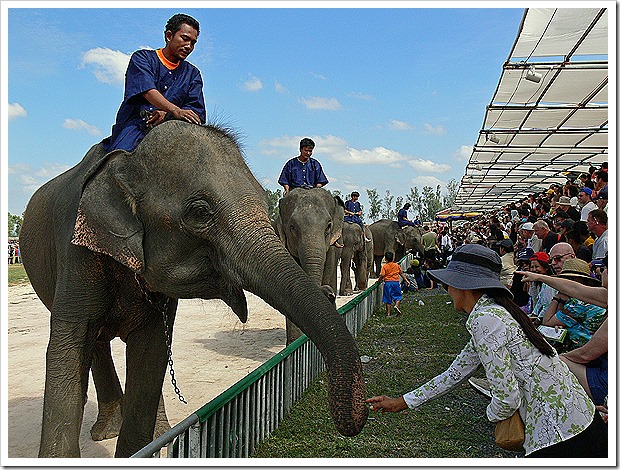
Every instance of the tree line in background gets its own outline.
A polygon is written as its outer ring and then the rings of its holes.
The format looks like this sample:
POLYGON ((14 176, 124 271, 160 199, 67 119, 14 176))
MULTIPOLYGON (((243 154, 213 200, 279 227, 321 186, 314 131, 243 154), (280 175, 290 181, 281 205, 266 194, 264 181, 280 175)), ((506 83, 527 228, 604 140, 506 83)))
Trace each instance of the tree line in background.
POLYGON ((12 214, 8 211, 8 237, 18 237, 20 232, 23 221, 23 217, 21 216, 12 214))
MULTIPOLYGON (((418 218, 421 222, 434 221, 436 214, 443 209, 452 207, 455 201, 459 186, 455 179, 451 179, 446 186, 446 194, 442 195, 440 185, 434 188, 425 185, 420 193, 417 187, 411 188, 409 193, 405 196, 394 196, 388 189, 382 198, 376 189, 366 189, 369 203, 369 207, 364 209, 364 213, 362 217, 366 223, 371 223, 380 219, 387 219, 396 220, 398 212, 407 201, 412 205, 408 212, 409 219, 418 218)), ((283 194, 280 189, 273 191, 266 189, 268 199, 270 220, 275 221, 278 214, 278 203, 283 194)), ((348 199, 350 195, 344 195, 338 190, 332 190, 331 194, 340 196, 344 200, 348 199)))
MULTIPOLYGON (((408 213, 410 220, 416 217, 421 221, 433 221, 437 212, 454 204, 458 190, 458 182, 452 178, 446 185, 446 194, 442 196, 440 184, 435 189, 425 185, 420 193, 417 187, 411 188, 409 193, 405 196, 394 196, 388 189, 382 198, 376 189, 366 189, 370 207, 364 209, 363 217, 368 224, 380 219, 389 219, 396 220, 398 211, 407 201, 412 205, 408 213)), ((275 221, 278 214, 278 203, 282 196, 282 190, 273 191, 266 189, 268 200, 268 208, 270 220, 275 221)), ((8 237, 18 237, 23 223, 23 217, 8 212, 8 237)), ((329 191, 334 195, 338 195, 344 200, 348 199, 350 195, 343 195, 339 190, 329 191)))

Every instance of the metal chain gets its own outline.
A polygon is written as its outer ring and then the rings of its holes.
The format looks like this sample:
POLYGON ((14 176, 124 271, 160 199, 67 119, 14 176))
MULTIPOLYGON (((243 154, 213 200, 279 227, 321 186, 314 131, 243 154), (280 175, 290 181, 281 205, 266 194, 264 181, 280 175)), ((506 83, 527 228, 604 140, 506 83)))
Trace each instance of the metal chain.
POLYGON ((167 311, 170 300, 171 297, 165 296, 166 299, 162 307, 157 304, 151 299, 151 295, 144 287, 136 272, 135 277, 138 284, 147 301, 157 310, 161 311, 163 318, 165 339, 167 350, 168 360, 168 364, 170 368, 171 383, 177 396, 182 403, 187 404, 187 402, 181 393, 176 381, 171 348, 171 335, 169 332, 167 318, 167 311))

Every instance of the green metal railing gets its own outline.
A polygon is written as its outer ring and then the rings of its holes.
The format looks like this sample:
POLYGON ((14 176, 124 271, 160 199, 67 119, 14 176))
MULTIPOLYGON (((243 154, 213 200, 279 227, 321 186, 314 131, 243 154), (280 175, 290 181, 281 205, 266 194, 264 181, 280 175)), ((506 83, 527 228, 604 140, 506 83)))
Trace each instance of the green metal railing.
MULTIPOLYGON (((161 457, 164 446, 167 458, 225 458, 238 457, 245 458, 251 456, 256 445, 277 428, 283 418, 315 378, 326 369, 317 347, 303 335, 245 377, 164 434, 136 453, 131 457, 161 457)), ((355 338, 369 317, 373 315, 382 298, 382 287, 376 283, 338 309, 351 333, 355 338)))

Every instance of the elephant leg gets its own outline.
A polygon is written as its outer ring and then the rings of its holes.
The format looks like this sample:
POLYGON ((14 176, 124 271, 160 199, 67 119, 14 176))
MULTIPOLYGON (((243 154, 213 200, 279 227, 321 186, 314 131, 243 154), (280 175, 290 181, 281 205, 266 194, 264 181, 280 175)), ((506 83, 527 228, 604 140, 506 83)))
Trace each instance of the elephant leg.
POLYGON ((341 270, 341 274, 340 295, 348 295, 352 293, 352 285, 350 277, 351 261, 350 256, 344 255, 341 260, 340 268, 341 270))
POLYGON ((154 440, 166 432, 171 429, 166 413, 164 400, 163 393, 160 395, 158 407, 157 411, 157 415, 153 437, 154 440))
POLYGON ((287 335, 286 344, 289 345, 304 334, 289 318, 286 318, 286 337, 287 335))
MULTIPOLYGON (((123 407, 123 420, 116 447, 115 457, 129 457, 152 441, 164 377, 166 371, 168 358, 162 314, 152 310, 145 324, 139 329, 134 331, 127 336, 126 359, 127 366, 125 392, 123 407)), ((174 308, 170 307, 168 311, 168 327, 171 332, 177 302, 173 302, 174 308)))
POLYGON ((52 311, 50 334, 46 357, 46 374, 41 439, 39 453, 40 458, 57 457, 80 457, 79 437, 87 395, 89 369, 96 336, 97 327, 87 320, 81 321, 67 321, 57 319, 52 311))
POLYGON ((122 422, 122 410, 123 392, 114 364, 111 352, 110 342, 106 340, 98 340, 95 347, 91 369, 95 386, 97 392, 98 410, 98 416, 96 421, 90 431, 92 440, 97 441, 113 438, 118 436, 122 422))

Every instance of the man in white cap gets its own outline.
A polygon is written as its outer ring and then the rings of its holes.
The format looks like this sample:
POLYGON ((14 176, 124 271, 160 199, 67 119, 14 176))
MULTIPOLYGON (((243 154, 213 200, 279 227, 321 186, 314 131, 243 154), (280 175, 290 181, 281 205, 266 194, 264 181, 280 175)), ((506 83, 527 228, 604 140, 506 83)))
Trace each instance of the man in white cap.
POLYGON ((535 237, 533 223, 529 222, 525 222, 520 226, 518 234, 525 246, 525 248, 533 248, 534 252, 539 251, 542 241, 537 238, 533 239, 535 237))

